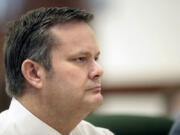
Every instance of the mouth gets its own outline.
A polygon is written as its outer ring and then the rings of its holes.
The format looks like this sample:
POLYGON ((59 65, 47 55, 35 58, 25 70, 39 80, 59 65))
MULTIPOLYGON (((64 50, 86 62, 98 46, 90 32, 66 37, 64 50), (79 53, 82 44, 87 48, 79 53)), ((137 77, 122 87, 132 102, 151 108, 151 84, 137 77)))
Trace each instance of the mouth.
POLYGON ((102 88, 101 89, 101 85, 99 85, 94 87, 93 87, 89 89, 86 90, 89 91, 90 91, 94 93, 100 93, 102 88))

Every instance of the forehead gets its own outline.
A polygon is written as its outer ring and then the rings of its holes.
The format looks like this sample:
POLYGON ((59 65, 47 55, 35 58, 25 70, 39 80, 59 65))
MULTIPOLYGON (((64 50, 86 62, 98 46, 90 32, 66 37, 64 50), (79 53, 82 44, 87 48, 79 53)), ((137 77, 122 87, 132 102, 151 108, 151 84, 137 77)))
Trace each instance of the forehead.
POLYGON ((55 44, 57 44, 55 48, 57 49, 58 48, 66 52, 66 51, 70 51, 68 53, 89 53, 98 53, 99 51, 98 45, 97 44, 96 39, 92 30, 88 24, 84 22, 71 22, 69 23, 62 24, 54 26, 50 29, 50 30, 52 34, 58 42, 55 44))
POLYGON ((50 28, 50 31, 54 37, 55 36, 58 40, 59 39, 61 43, 65 41, 74 40, 74 42, 78 38, 80 34, 82 38, 94 38, 94 34, 92 30, 89 25, 85 22, 81 21, 80 22, 74 21, 73 22, 69 22, 62 24, 58 24, 50 28), (66 40, 67 39, 69 40, 66 40))

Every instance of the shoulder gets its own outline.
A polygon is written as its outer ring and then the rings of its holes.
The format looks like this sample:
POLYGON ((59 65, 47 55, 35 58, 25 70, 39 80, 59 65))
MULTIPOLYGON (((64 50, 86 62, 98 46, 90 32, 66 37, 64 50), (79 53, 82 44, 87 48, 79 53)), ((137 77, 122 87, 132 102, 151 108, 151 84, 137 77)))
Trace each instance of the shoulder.
POLYGON ((169 135, 179 135, 180 133, 180 119, 175 122, 177 123, 175 123, 170 131, 169 135))
POLYGON ((7 125, 8 121, 7 117, 8 111, 7 110, 0 113, 0 135, 3 135, 8 126, 7 125))
POLYGON ((115 135, 109 130, 104 128, 98 127, 97 127, 86 121, 83 120, 79 123, 78 128, 81 132, 82 133, 86 135, 93 135, 91 134, 96 135, 115 135))
MULTIPOLYGON (((6 110, 0 113, 0 120, 5 120, 3 119, 6 118, 8 111, 9 110, 6 110)), ((0 121, 0 122, 1 122, 2 121, 0 121)))
POLYGON ((11 125, 9 120, 8 117, 8 110, 1 112, 0 115, 0 135, 16 135, 11 131, 13 130, 11 130, 13 126, 11 125))
POLYGON ((7 117, 8 113, 8 110, 1 112, 0 115, 0 129, 1 129, 6 126, 6 125, 8 121, 8 115, 7 117))

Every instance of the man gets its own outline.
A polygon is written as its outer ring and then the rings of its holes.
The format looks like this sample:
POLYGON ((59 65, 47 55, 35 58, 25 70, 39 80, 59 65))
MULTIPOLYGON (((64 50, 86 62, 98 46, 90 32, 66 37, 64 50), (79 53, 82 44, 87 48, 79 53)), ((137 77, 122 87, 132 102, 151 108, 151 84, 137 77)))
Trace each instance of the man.
POLYGON ((178 119, 171 129, 169 133, 169 135, 180 135, 180 120, 178 119))
POLYGON ((60 8, 43 8, 37 9, 26 14, 12 24, 7 35, 4 52, 4 57, 6 73, 7 93, 13 97, 9 110, 1 113, 0 118, 0 135, 112 135, 113 133, 106 129, 96 127, 83 120, 92 110, 102 104, 103 98, 101 94, 101 78, 103 71, 97 62, 100 52, 93 33, 92 30, 88 24, 93 17, 93 15, 82 10, 67 8, 66 7, 60 8))

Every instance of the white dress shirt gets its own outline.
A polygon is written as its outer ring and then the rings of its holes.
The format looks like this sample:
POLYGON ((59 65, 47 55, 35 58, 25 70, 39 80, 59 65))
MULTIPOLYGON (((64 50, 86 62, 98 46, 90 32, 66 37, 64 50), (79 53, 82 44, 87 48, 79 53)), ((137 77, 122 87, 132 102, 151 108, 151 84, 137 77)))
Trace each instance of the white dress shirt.
MULTIPOLYGON (((48 125, 35 116, 30 112, 14 98, 13 98, 10 105, 9 109, 5 111, 0 114, 0 135, 60 135, 62 134, 48 125)), ((98 127, 97 127, 83 120, 71 131, 72 132, 68 135, 112 135, 114 134, 107 129, 98 127)))

